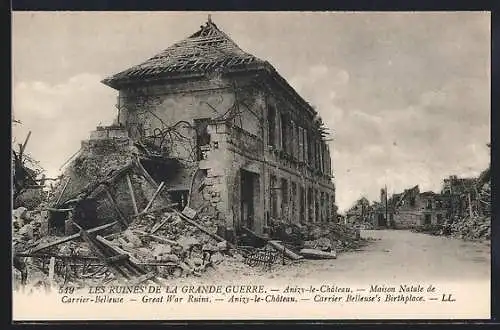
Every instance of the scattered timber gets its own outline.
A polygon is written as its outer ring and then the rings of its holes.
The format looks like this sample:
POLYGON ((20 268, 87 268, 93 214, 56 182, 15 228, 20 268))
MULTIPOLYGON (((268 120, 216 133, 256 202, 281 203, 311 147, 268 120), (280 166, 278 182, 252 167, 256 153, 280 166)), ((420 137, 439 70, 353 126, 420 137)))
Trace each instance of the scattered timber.
POLYGON ((308 259, 336 259, 337 256, 335 251, 331 252, 327 252, 315 249, 301 249, 299 253, 304 257, 308 259))

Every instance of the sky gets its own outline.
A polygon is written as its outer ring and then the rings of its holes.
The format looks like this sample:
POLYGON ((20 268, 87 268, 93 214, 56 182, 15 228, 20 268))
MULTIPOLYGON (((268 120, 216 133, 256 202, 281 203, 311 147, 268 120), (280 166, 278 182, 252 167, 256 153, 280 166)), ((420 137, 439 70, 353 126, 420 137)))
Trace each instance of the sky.
POLYGON ((96 126, 111 124, 116 115, 117 92, 101 83, 102 79, 147 59, 198 30, 207 21, 207 15, 244 50, 271 63, 278 71, 305 99, 315 107, 332 133, 331 149, 336 188, 336 200, 340 211, 344 211, 363 196, 371 200, 379 200, 380 189, 386 185, 391 195, 418 184, 421 190, 439 191, 444 178, 450 175, 476 176, 490 164, 490 154, 486 144, 490 142, 490 14, 486 12, 271 12, 28 12, 13 12, 12 19, 13 118, 22 122, 13 126, 13 138, 17 144, 24 140, 28 131, 33 131, 25 151, 38 160, 49 176, 58 175, 62 165, 80 148, 80 144, 96 126))

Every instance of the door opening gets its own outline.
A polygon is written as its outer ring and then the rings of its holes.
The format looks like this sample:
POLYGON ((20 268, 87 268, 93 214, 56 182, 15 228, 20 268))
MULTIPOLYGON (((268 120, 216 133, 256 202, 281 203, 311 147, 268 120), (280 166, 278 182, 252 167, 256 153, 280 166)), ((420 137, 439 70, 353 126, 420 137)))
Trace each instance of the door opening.
POLYGON ((259 177, 258 175, 245 170, 241 170, 241 194, 240 192, 241 200, 241 225, 251 230, 255 230, 255 204, 258 197, 258 187, 259 177))

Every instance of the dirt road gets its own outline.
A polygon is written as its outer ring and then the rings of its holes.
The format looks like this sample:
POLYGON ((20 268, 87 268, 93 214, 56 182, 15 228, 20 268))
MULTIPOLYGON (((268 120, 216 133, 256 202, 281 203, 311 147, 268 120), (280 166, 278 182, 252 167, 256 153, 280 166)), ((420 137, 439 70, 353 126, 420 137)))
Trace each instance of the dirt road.
MULTIPOLYGON (((280 282, 284 281, 293 282, 308 280, 321 281, 370 281, 387 280, 396 282, 410 280, 414 281, 421 280, 433 281, 470 280, 490 281, 490 243, 468 242, 456 239, 398 230, 379 230, 377 231, 362 231, 362 237, 374 239, 370 244, 359 251, 350 252, 339 254, 338 258, 333 260, 305 260, 297 264, 281 265, 275 265, 271 271, 265 271, 258 267, 251 267, 244 265, 225 262, 195 281, 207 283, 230 281, 252 281, 280 282)), ((192 279, 182 279, 182 281, 192 281, 192 279)))

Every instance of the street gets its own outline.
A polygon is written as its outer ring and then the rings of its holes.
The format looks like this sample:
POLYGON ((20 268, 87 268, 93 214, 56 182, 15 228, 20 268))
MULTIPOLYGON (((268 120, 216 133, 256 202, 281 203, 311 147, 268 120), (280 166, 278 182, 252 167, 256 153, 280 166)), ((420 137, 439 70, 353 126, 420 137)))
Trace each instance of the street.
POLYGON ((238 263, 232 263, 228 261, 215 266, 215 270, 209 271, 199 278, 190 278, 178 279, 179 283, 186 282, 208 283, 230 281, 246 282, 247 281, 284 282, 333 281, 339 283, 347 281, 359 281, 363 282, 386 281, 396 282, 407 281, 490 281, 490 247, 489 242, 469 242, 456 239, 400 230, 362 230, 362 237, 370 239, 369 244, 360 250, 338 254, 337 259, 327 260, 306 260, 293 264, 282 265, 278 263, 268 272, 259 267, 252 267, 238 263))

